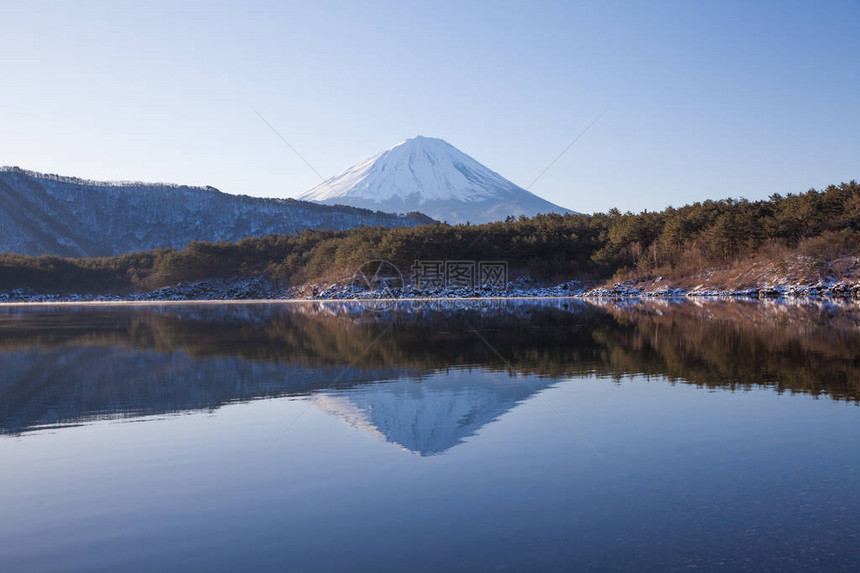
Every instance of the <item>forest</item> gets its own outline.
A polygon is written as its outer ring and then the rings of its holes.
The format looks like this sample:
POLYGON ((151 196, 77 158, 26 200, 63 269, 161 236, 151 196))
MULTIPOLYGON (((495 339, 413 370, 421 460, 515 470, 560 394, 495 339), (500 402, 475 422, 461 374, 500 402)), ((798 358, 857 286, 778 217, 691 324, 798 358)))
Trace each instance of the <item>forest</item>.
POLYGON ((345 279, 367 260, 386 259, 405 271, 416 260, 507 260, 510 277, 526 276, 537 282, 631 280, 662 276, 681 280, 762 260, 780 269, 800 261, 815 273, 830 270, 834 261, 860 255, 860 185, 855 181, 799 194, 773 195, 766 200, 727 199, 705 201, 657 212, 623 213, 617 209, 591 215, 537 215, 478 225, 431 224, 413 227, 361 227, 345 231, 306 230, 299 233, 248 238, 232 243, 192 242, 182 249, 163 249, 97 258, 32 257, 8 253, 0 254, 0 290, 28 289, 38 292, 125 292, 149 290, 186 281, 259 275, 284 286, 345 279))

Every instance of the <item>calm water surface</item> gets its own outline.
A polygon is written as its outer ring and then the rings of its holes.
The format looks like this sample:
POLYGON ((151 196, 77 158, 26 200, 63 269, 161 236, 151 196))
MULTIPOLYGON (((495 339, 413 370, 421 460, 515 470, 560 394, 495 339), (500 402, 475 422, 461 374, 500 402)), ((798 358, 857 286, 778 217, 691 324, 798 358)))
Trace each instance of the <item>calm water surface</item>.
POLYGON ((694 302, 510 302, 405 304, 381 311, 347 303, 42 307, 0 307, 0 571, 460 571, 637 570, 860 570, 860 308, 822 303, 694 302))

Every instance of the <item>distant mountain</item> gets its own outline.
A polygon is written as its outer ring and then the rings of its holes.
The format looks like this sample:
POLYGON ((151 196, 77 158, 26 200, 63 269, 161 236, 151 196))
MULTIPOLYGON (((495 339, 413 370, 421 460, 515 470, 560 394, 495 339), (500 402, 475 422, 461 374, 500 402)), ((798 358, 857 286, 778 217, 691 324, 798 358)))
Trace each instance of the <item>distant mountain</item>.
POLYGON ((418 136, 406 140, 352 167, 301 195, 299 199, 307 200, 329 205, 339 204, 395 212, 419 211, 439 220, 455 223, 480 223, 504 219, 508 216, 533 215, 540 213, 574 213, 543 199, 518 186, 441 139, 418 136))
POLYGON ((270 199, 231 195, 213 188, 131 182, 101 182, 37 173, 14 167, 0 167, 0 251, 31 255, 52 254, 64 256, 102 256, 163 247, 181 248, 193 240, 214 241, 232 241, 251 236, 298 232, 307 228, 343 230, 363 225, 411 226, 433 222, 420 214, 401 216, 345 206, 332 207, 291 199, 270 199))

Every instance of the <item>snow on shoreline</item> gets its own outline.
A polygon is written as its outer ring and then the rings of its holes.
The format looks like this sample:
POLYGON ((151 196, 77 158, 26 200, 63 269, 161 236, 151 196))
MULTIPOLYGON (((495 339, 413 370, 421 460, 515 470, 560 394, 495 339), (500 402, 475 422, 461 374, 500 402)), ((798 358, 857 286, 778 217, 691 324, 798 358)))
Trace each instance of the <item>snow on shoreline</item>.
POLYGON ((524 278, 507 284, 507 288, 485 285, 470 287, 445 287, 418 289, 411 286, 379 290, 370 290, 363 286, 337 284, 321 285, 310 284, 287 288, 277 286, 260 277, 249 278, 217 279, 181 283, 144 293, 116 294, 39 293, 23 289, 0 293, 0 303, 38 302, 117 302, 237 300, 340 300, 385 299, 408 300, 423 299, 504 298, 678 298, 685 297, 758 299, 779 298, 827 298, 860 300, 860 282, 840 281, 822 281, 806 284, 771 286, 733 290, 699 287, 691 288, 674 288, 664 285, 654 288, 644 288, 631 283, 619 283, 606 287, 591 288, 575 280, 552 286, 539 286, 524 278))

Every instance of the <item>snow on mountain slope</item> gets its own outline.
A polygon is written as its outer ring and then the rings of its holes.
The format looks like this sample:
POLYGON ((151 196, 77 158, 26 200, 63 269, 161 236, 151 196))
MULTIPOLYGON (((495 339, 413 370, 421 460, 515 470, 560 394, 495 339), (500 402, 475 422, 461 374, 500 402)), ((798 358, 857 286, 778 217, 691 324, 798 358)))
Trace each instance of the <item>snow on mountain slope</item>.
POLYGON ((518 191, 518 187, 498 174, 486 168, 475 160, 443 140, 419 136, 404 141, 385 151, 360 163, 302 195, 301 199, 322 201, 344 196, 375 200, 384 200, 396 197, 405 199, 415 192, 419 193, 421 203, 431 200, 446 200, 451 199, 469 201, 490 198, 500 191, 518 191))
POLYGON ((552 212, 571 213, 568 209, 552 204, 516 185, 441 139, 419 136, 403 141, 389 149, 359 163, 301 195, 300 199, 331 205, 340 204, 396 212, 420 211, 436 219, 457 223, 469 221, 477 223, 503 219, 508 216, 529 215, 552 212))
POLYGON ((0 251, 31 255, 50 254, 65 256, 100 256, 165 247, 181 248, 193 240, 212 241, 234 241, 245 237, 297 232, 307 228, 342 230, 362 225, 409 226, 432 222, 424 216, 399 216, 347 207, 332 207, 291 199, 268 199, 227 194, 210 187, 205 188, 163 184, 100 182, 38 173, 4 166, 0 171, 0 251))

